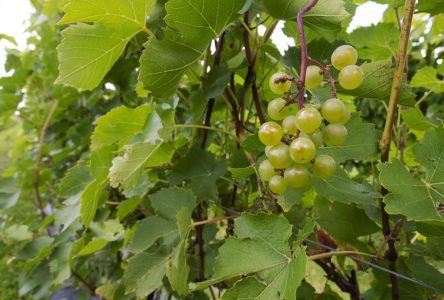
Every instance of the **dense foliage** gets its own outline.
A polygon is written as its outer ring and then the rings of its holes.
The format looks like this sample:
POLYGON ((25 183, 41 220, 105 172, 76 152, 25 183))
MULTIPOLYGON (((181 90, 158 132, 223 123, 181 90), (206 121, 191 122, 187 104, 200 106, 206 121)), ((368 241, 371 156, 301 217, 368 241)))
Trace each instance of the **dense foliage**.
POLYGON ((380 23, 346 32, 356 8, 366 0, 89 0, 32 0, 35 10, 30 20, 28 47, 24 52, 9 48, 5 68, 8 74, 0 79, 0 299, 50 299, 54 294, 75 293, 80 300, 95 296, 111 299, 444 299, 444 51, 444 6, 442 0, 420 0, 416 3, 402 78, 398 97, 394 97, 395 71, 403 57, 400 51, 410 0, 374 0, 388 6, 380 23), (303 142, 314 149, 316 129, 326 145, 317 148, 314 165, 292 166, 283 160, 299 129, 303 142), (292 116, 284 126, 286 137, 272 160, 257 135, 262 123, 285 119, 292 116), (271 35, 282 23, 284 32, 296 45, 281 54, 271 35), (340 58, 335 48, 352 44, 359 57, 340 58), (308 69, 305 82, 304 47, 320 67, 308 69), (365 74, 350 76, 338 70, 356 63, 365 74), (347 134, 338 142, 338 132, 327 133, 332 124, 347 134), (334 96, 341 100, 339 104, 326 101, 334 96), (389 98, 398 100, 399 106, 390 106, 389 98), (310 1, 315 7, 300 12, 310 1), (299 37, 303 22, 306 38, 299 37), (307 105, 304 118, 300 100, 307 105), (282 188, 290 182, 295 188, 282 188), (338 92, 332 95, 332 84, 338 92))

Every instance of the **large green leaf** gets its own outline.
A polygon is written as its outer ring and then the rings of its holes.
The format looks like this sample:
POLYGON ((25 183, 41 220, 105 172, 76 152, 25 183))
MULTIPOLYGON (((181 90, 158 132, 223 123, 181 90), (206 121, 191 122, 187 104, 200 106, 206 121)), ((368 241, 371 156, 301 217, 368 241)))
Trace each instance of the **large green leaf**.
MULTIPOLYGON (((350 13, 346 9, 344 0, 320 0, 315 7, 304 15, 304 25, 331 42, 342 29, 342 23, 350 17, 350 13)), ((297 11, 310 2, 310 0, 304 0, 300 1, 294 0, 265 0, 264 4, 271 16, 275 18, 288 20, 289 19, 296 19, 297 11)))
POLYGON ((395 24, 387 23, 379 23, 379 24, 366 27, 361 27, 353 31, 347 38, 348 42, 357 48, 360 58, 373 60, 374 61, 395 57, 397 52, 399 39, 399 30, 395 24))
POLYGON ((201 289, 213 284, 238 276, 252 274, 258 274, 264 283, 261 292, 257 294, 257 289, 252 289, 248 296, 254 299, 295 299, 296 290, 305 275, 306 269, 306 257, 303 249, 298 250, 295 258, 289 246, 289 241, 292 227, 283 215, 271 215, 262 213, 257 215, 245 214, 235 221, 235 231, 236 237, 229 237, 220 249, 214 268, 214 274, 212 279, 192 285, 196 289, 201 289))
POLYGON ((65 16, 60 20, 59 25, 73 24, 62 32, 63 39, 58 48, 60 73, 55 83, 70 85, 83 90, 92 90, 98 85, 122 53, 127 44, 138 32, 146 31, 146 19, 155 3, 155 0, 115 0, 111 2, 104 0, 89 1, 81 0, 72 0, 65 6, 65 16))
POLYGON ((146 172, 145 168, 160 166, 169 163, 174 153, 173 147, 168 143, 164 143, 160 142, 155 145, 144 143, 138 143, 127 145, 125 148, 125 153, 121 156, 115 157, 112 161, 112 165, 109 171, 109 175, 110 185, 116 188, 121 186, 127 189, 134 187, 138 182, 144 171, 146 172))
MULTIPOLYGON (((444 93, 444 80, 438 79, 438 70, 432 67, 428 66, 418 70, 413 77, 411 81, 411 86, 416 87, 421 87, 426 88, 433 92, 438 93, 444 93)), ((439 74, 442 75, 444 74, 439 74)))
POLYGON ((237 12, 240 10, 243 4, 242 1, 232 0, 169 0, 165 7, 167 13, 165 20, 168 26, 161 40, 151 36, 145 46, 145 50, 141 58, 141 64, 140 79, 146 88, 150 90, 155 96, 163 96, 172 94, 187 68, 193 64, 201 57, 211 40, 219 36, 226 26, 238 16, 237 12))
POLYGON ((151 106, 146 105, 142 105, 133 109, 121 106, 110 111, 106 114, 95 121, 96 127, 91 137, 91 148, 94 150, 103 146, 110 145, 117 143, 122 146, 128 143, 136 134, 140 133, 143 128, 147 118, 152 109, 151 106))
POLYGON ((370 123, 363 123, 361 119, 358 116, 354 115, 346 126, 348 131, 348 136, 347 140, 343 145, 337 146, 327 146, 318 149, 320 154, 327 154, 333 157, 338 163, 349 159, 364 160, 370 159, 378 153, 378 132, 375 128, 375 125, 370 123))
POLYGON ((406 263, 409 268, 412 272, 414 278, 425 282, 435 288, 440 294, 444 294, 444 274, 436 269, 425 261, 424 257, 412 256, 407 259, 406 263))
POLYGON ((414 153, 417 160, 424 168, 426 172, 424 178, 412 175, 399 160, 393 159, 392 163, 380 164, 378 167, 380 171, 380 183, 391 192, 384 198, 387 212, 391 214, 404 214, 408 219, 418 221, 444 221, 443 213, 439 211, 439 207, 444 201, 444 128, 440 127, 427 131, 421 143, 414 146, 414 153))

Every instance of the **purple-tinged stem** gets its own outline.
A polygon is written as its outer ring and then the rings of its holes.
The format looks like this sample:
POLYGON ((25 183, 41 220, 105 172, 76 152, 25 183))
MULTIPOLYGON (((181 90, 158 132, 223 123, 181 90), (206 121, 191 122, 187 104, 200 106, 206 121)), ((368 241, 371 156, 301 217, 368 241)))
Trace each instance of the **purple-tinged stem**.
POLYGON ((301 66, 300 75, 301 87, 299 91, 298 98, 298 109, 302 109, 304 106, 305 84, 306 73, 308 62, 308 54, 304 28, 303 19, 302 19, 304 14, 309 11, 317 4, 318 0, 311 0, 308 4, 298 11, 297 16, 297 25, 300 38, 301 50, 301 66))

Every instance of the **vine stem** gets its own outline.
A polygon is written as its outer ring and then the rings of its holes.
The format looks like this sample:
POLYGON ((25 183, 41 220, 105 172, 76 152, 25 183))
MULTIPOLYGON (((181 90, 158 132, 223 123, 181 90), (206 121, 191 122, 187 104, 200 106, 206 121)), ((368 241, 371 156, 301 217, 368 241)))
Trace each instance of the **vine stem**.
MULTIPOLYGON (((39 188, 40 182, 40 171, 41 167, 42 153, 46 135, 47 129, 52 118, 58 105, 58 101, 56 99, 52 104, 42 127, 40 131, 39 142, 35 161, 34 170, 33 183, 36 202, 36 205, 39 210, 41 216, 43 220, 47 217, 43 207, 43 203, 39 188)), ((49 230, 48 228, 48 233, 50 233, 49 230)))
POLYGON ((312 9, 317 4, 318 0, 312 0, 297 13, 297 25, 300 39, 301 49, 301 61, 300 80, 301 84, 299 88, 298 99, 298 109, 302 109, 304 106, 305 82, 306 72, 309 58, 308 55, 307 45, 304 28, 303 19, 303 15, 312 9))
MULTIPOLYGON (((382 138, 380 142, 381 152, 381 162, 385 163, 389 161, 389 155, 395 117, 404 71, 406 63, 407 51, 415 4, 415 0, 405 0, 404 18, 402 23, 400 40, 396 60, 396 66, 391 91, 387 115, 382 138)), ((392 239, 388 239, 391 233, 389 215, 385 210, 385 204, 381 198, 380 203, 382 223, 382 230, 388 245, 388 250, 386 253, 386 257, 390 264, 390 269, 395 272, 396 270, 396 262, 398 258, 398 254, 395 245, 395 241, 392 239)), ((395 300, 399 299, 399 289, 397 277, 393 275, 390 276, 391 281, 392 299, 395 300)), ((381 186, 381 193, 383 197, 388 194, 388 190, 381 186)))

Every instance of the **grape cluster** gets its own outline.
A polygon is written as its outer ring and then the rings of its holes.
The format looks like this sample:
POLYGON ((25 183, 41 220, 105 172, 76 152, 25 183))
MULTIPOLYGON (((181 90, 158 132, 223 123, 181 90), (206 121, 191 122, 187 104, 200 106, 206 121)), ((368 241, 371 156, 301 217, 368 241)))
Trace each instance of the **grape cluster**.
MULTIPOLYGON (((321 106, 307 105, 295 114, 290 113, 289 98, 278 98, 269 102, 267 109, 268 115, 273 121, 266 122, 259 127, 258 135, 260 142, 266 146, 265 151, 267 159, 261 162, 258 168, 259 175, 263 181, 267 181, 269 189, 276 194, 282 194, 289 187, 300 191, 304 191, 310 188, 312 183, 312 173, 321 178, 330 178, 335 172, 337 167, 334 159, 328 155, 316 155, 316 148, 327 146, 338 146, 345 143, 348 135, 347 129, 344 125, 350 120, 350 112, 342 101, 334 97, 325 101, 321 106), (281 120, 281 124, 275 122, 281 120)), ((361 68, 355 65, 358 58, 356 50, 351 45, 344 45, 337 48, 331 56, 331 62, 334 67, 339 70, 338 82, 345 89, 355 89, 363 83, 364 74, 361 68)), ((277 94, 285 94, 290 90, 292 82, 287 74, 280 72, 272 75, 269 81, 270 90, 277 94)), ((324 80, 324 72, 319 66, 311 65, 307 67, 305 86, 309 88, 314 88, 320 85, 324 80)))

